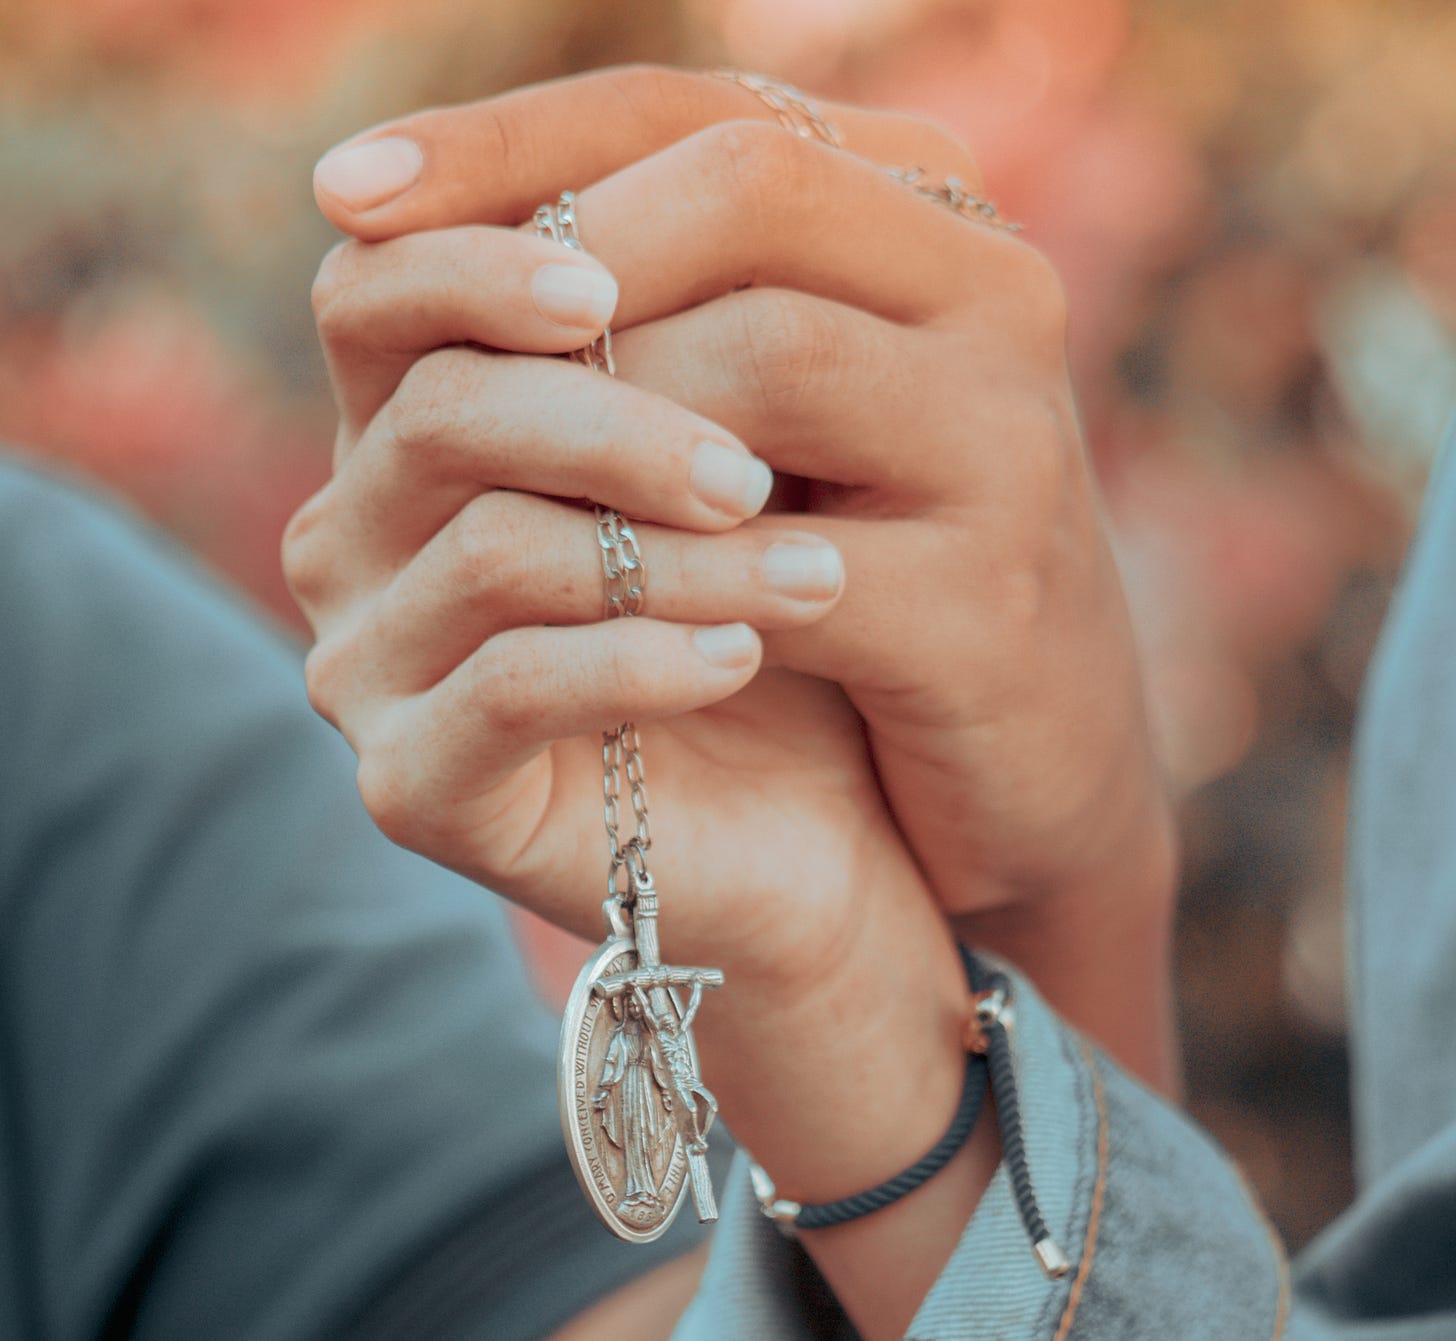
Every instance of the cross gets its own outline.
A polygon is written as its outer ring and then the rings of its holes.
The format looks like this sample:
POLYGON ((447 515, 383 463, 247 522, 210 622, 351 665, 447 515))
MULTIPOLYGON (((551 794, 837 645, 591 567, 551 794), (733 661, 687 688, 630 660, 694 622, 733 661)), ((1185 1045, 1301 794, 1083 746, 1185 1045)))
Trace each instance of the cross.
POLYGON ((633 970, 600 978, 591 986, 594 995, 608 1000, 629 992, 638 998, 672 1082, 673 1095, 664 1096, 674 1124, 685 1142, 695 1209, 701 1223, 719 1218, 706 1159, 707 1133, 717 1109, 716 1101, 698 1077, 690 1048, 690 1029, 704 989, 721 987, 725 977, 720 969, 669 967, 661 963, 657 932, 658 897, 649 874, 634 877, 633 929, 638 966, 633 970), (691 1003, 684 1013, 669 990, 671 986, 692 986, 691 1003), (699 1106, 706 1110, 706 1116, 700 1118, 699 1106))

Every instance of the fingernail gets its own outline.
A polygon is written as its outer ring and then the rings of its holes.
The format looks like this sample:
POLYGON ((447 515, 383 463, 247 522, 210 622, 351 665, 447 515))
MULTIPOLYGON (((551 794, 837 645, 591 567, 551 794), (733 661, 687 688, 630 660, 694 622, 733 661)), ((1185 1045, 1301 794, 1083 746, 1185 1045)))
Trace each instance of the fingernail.
POLYGON ((766 502, 773 485, 773 473, 766 463, 748 454, 711 441, 702 441, 694 448, 690 472, 690 486, 700 499, 714 509, 745 517, 755 515, 766 502))
POLYGON ((843 562, 838 550, 831 544, 816 537, 775 542, 765 550, 762 560, 762 573, 768 586, 779 593, 796 599, 820 601, 830 599, 840 591, 844 577, 843 562))
POLYGON ((321 157, 314 170, 314 185, 355 211, 363 211, 385 203, 401 194, 416 182, 423 168, 423 155, 418 145, 411 140, 395 136, 336 147, 321 157))
POLYGON ((605 326, 615 310, 618 298, 618 286, 614 278, 604 271, 586 266, 566 264, 545 264, 536 269, 531 284, 533 299, 539 312, 552 322, 570 327, 593 328, 605 326))
POLYGON ((757 638, 753 630, 745 623, 699 628, 693 635, 693 640, 699 652, 711 665, 723 669, 737 669, 751 663, 757 654, 757 638))

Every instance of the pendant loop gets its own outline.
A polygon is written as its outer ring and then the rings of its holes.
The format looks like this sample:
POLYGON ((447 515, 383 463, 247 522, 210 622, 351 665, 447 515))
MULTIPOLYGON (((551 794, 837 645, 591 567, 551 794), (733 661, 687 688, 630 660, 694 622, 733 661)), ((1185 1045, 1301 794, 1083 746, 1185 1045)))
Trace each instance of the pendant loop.
POLYGON ((639 892, 650 892, 654 885, 647 865, 646 851, 649 844, 634 837, 613 854, 609 867, 608 896, 630 906, 636 899, 639 892), (626 888, 619 888, 619 878, 625 874, 626 888))
POLYGON ((603 901, 602 908, 611 935, 617 939, 632 940, 632 926, 629 907, 621 897, 615 896, 603 901))

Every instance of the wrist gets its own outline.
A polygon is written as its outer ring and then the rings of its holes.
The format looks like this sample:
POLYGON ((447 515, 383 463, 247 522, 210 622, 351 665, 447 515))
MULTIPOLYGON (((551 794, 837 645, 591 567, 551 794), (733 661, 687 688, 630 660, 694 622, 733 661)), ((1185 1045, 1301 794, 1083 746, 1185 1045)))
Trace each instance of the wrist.
POLYGON ((962 938, 1015 964, 1061 1016, 1155 1089, 1176 1099, 1180 1088, 1171 974, 1172 934, 1177 888, 1177 844, 1170 810, 1161 796, 1136 835, 1129 837, 1116 862, 1090 868, 1054 888, 989 911, 956 917, 955 925, 962 938))
POLYGON ((703 1074, 717 1095, 724 1120, 776 1182, 782 1196, 804 1203, 829 1202, 873 1186, 918 1159, 942 1137, 960 1101, 964 1070, 961 1036, 970 998, 951 931, 912 876, 898 893, 880 886, 829 962, 812 974, 763 976, 732 972, 718 1009, 701 1013, 697 1029, 703 1074))
POLYGON ((865 1341, 902 1337, 953 1254, 1003 1159, 994 1108, 988 1104, 969 1140, 950 1164, 916 1191, 877 1213, 831 1228, 801 1232, 800 1241, 865 1341))
POLYGON ((962 1099, 956 1120, 933 1152, 884 1183, 829 1206, 796 1206, 777 1199, 759 1169, 753 1169, 755 1188, 766 1214, 795 1230, 865 1338, 902 1336, 986 1192, 1001 1157, 999 1118, 1006 1122, 1008 1176, 1028 1241, 1046 1275, 1063 1276, 1071 1267, 1042 1215, 1029 1173, 1010 1035, 1014 991, 1010 980, 963 953, 975 1013, 966 1028, 962 1099), (888 1278, 896 1283, 889 1291, 865 1284, 888 1278))
MULTIPOLYGON (((774 1094, 753 1079, 753 1021, 738 1019, 731 1039, 712 1039, 723 1112, 735 1135, 776 1182, 775 1196, 808 1205, 855 1197, 906 1171, 946 1137, 967 1090, 966 1024, 973 1005, 965 967, 945 922, 921 888, 906 888, 903 897, 876 901, 896 914, 891 925, 866 924, 836 973, 782 1008, 789 1028, 769 1046, 774 1094)), ((871 1212, 825 1228, 799 1227, 799 1240, 866 1341, 901 1336, 955 1248, 1002 1158, 994 1101, 989 1091, 973 1128, 949 1160, 912 1191, 871 1212)))

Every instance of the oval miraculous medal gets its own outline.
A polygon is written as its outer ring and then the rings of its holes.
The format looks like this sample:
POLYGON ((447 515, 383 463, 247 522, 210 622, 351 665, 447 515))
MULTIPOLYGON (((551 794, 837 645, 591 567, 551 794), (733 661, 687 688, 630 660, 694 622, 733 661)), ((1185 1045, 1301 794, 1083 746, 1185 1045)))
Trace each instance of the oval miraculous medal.
POLYGON ((722 978, 713 971, 671 969, 643 970, 632 937, 612 937, 599 947, 582 969, 567 1004, 563 1020, 559 1066, 559 1093, 564 1134, 578 1180, 600 1217, 613 1232, 628 1242, 649 1242, 664 1233, 680 1208, 684 1188, 691 1185, 702 1221, 717 1218, 706 1166, 706 1134, 717 1106, 697 1079, 697 1057, 689 1028, 704 986, 722 978), (708 982, 691 981, 691 1004, 685 1009, 673 982, 691 975, 701 974, 708 982))

